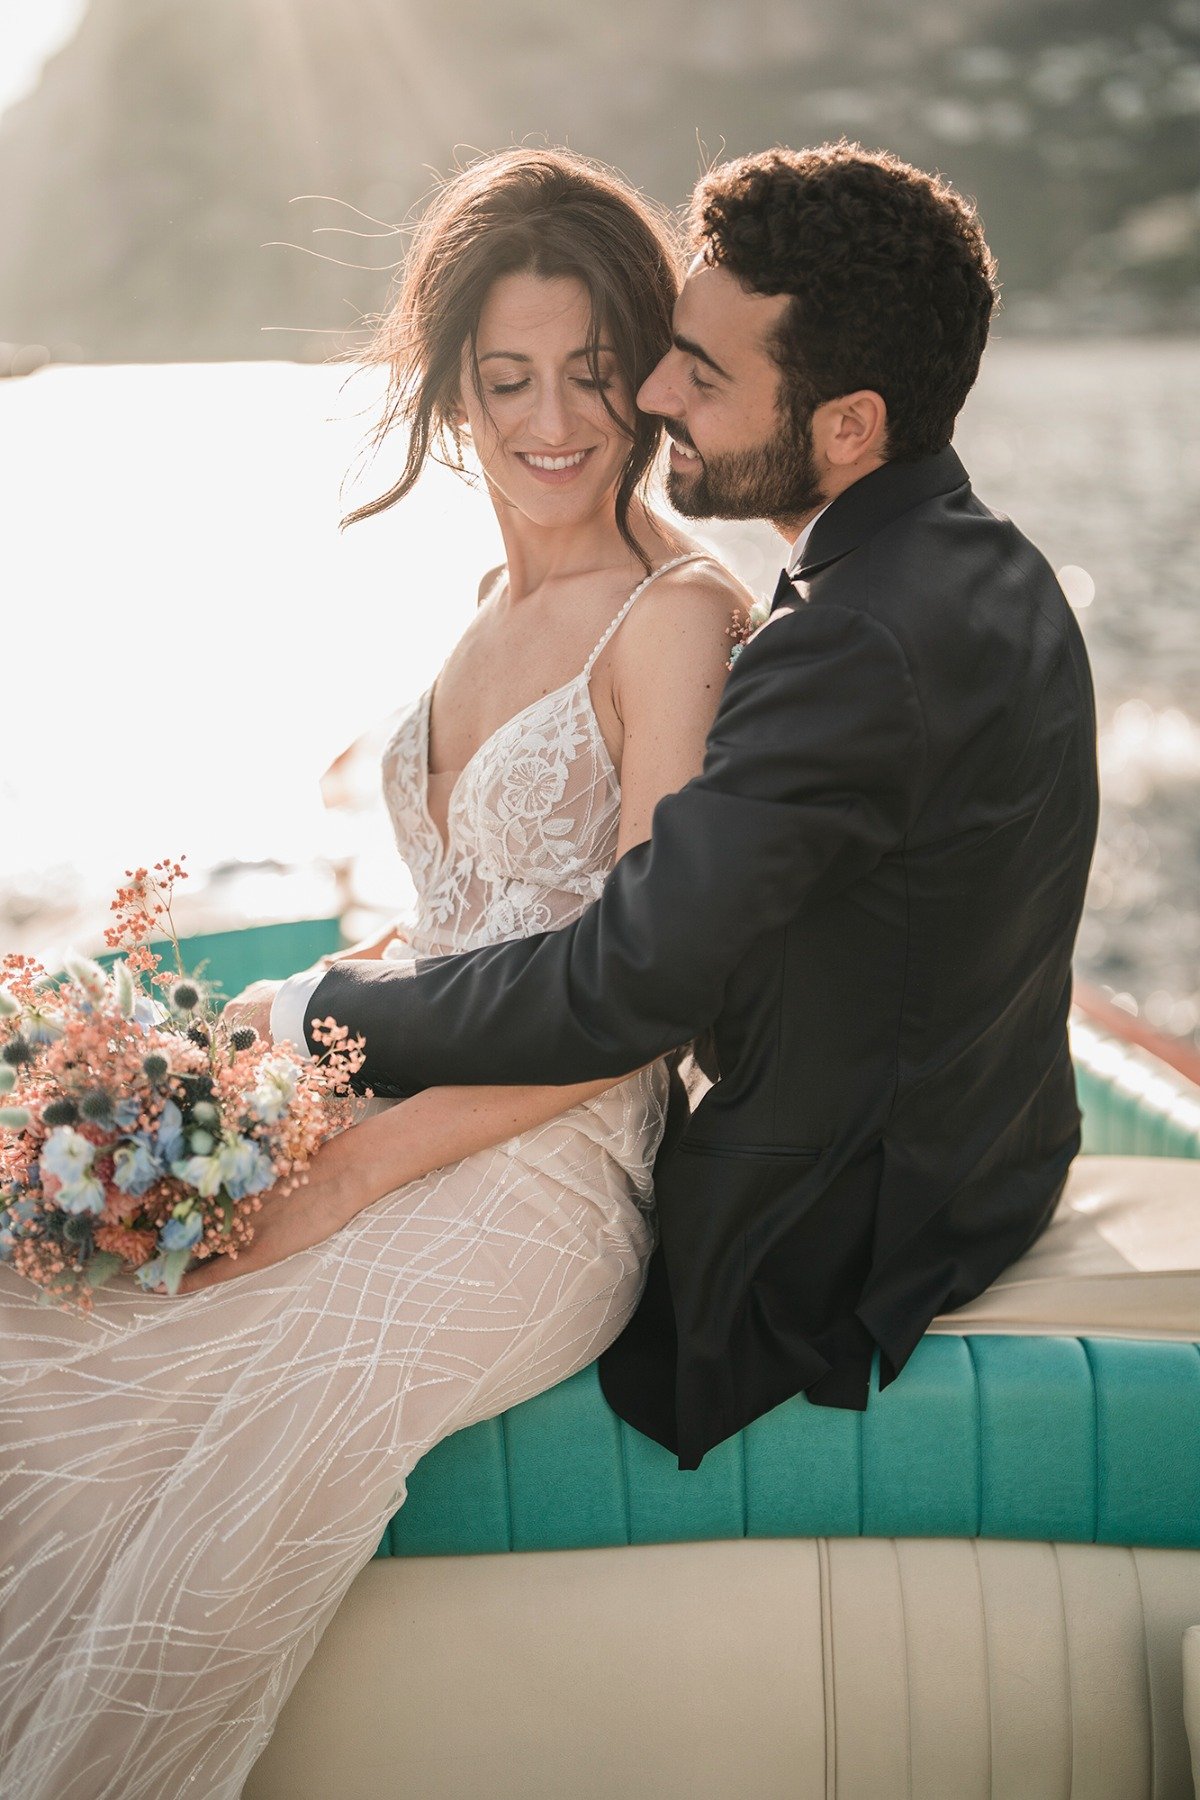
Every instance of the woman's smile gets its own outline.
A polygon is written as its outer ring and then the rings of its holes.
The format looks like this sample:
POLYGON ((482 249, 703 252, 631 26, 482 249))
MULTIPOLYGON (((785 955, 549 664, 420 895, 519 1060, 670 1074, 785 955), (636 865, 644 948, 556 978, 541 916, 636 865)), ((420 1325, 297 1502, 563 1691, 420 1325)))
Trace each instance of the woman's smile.
POLYGON ((534 477, 545 485, 554 486, 567 485, 578 477, 596 447, 592 446, 578 451, 551 454, 519 451, 513 453, 522 464, 534 477))

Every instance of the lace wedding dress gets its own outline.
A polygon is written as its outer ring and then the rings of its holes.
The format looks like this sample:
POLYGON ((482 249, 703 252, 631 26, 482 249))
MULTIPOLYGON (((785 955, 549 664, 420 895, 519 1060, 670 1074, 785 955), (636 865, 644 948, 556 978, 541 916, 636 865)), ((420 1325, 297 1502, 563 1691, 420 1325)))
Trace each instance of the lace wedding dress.
MULTIPOLYGON (((0 1263, 0 1795, 14 1800, 234 1800, 272 1731, 281 1707, 356 1573, 369 1561, 421 1455, 447 1434, 506 1409, 587 1365, 619 1333, 640 1296, 654 1235, 651 1167, 663 1126, 667 1080, 661 1061, 545 1125, 382 1196, 327 1240, 276 1264, 183 1296, 145 1294, 128 1275, 99 1290, 90 1319, 38 1304, 34 1286, 0 1263)), ((454 783, 444 844, 427 808, 429 691, 405 712, 383 755, 383 786, 400 851, 413 870, 419 912, 409 939, 415 954, 440 954, 569 923, 598 893, 615 857, 620 790, 589 699, 594 659, 649 582, 641 583, 577 677, 527 707, 482 744, 454 783)))

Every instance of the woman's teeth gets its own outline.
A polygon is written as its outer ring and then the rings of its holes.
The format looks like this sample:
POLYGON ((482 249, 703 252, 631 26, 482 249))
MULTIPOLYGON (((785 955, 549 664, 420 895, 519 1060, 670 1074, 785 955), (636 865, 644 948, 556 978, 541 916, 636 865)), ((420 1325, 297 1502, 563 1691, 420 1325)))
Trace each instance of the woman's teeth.
POLYGON ((585 450, 570 456, 560 456, 556 457, 540 456, 527 453, 518 453, 522 460, 534 468, 555 471, 577 466, 584 460, 589 451, 585 450))

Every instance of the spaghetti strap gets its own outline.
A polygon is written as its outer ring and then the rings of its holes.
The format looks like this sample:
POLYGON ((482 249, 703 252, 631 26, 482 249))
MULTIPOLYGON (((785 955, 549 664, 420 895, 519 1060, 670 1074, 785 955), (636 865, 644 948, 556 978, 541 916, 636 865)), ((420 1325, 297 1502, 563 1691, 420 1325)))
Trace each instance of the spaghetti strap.
POLYGON ((673 569, 693 560, 711 560, 711 552, 699 551, 684 554, 666 562, 650 572, 636 588, 610 623, 588 658, 582 673, 582 678, 589 678, 596 660, 621 624, 642 592, 658 577, 673 569))

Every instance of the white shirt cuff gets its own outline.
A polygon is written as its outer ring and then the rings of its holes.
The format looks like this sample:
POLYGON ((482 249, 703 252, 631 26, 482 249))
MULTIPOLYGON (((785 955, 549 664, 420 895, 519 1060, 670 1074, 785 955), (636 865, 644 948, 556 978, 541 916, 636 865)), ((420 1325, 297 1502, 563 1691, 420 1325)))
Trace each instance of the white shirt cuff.
POLYGON ((329 970, 320 964, 292 976, 283 982, 273 1001, 270 1014, 270 1029, 275 1044, 288 1039, 301 1054, 312 1056, 307 1044, 304 1026, 309 1001, 329 970))

